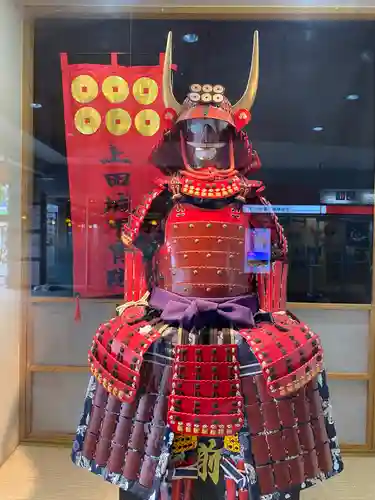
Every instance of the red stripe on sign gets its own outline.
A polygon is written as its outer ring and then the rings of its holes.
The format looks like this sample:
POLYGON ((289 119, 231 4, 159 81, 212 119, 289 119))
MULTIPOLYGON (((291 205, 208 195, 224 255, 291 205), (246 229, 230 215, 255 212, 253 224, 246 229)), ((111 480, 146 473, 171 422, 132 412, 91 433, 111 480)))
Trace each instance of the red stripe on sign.
POLYGON ((372 215, 374 211, 373 205, 365 206, 343 205, 326 205, 327 214, 350 215, 372 215))

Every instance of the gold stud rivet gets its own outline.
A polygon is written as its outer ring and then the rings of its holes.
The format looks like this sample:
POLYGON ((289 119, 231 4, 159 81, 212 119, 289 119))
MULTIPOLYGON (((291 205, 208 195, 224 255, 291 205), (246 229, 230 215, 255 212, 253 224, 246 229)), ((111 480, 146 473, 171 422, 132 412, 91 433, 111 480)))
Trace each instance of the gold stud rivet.
POLYGON ((194 241, 195 243, 199 243, 199 239, 195 239, 194 241))
POLYGON ((212 227, 212 224, 211 223, 207 223, 206 226, 208 228, 212 227))
POLYGON ((194 228, 194 224, 189 224, 189 228, 194 228))
POLYGON ((208 258, 212 257, 211 256, 211 253, 207 253, 206 256, 208 258))
POLYGON ((205 289, 207 290, 205 291, 210 292, 211 290, 211 288, 209 287, 205 289))
POLYGON ((218 275, 222 275, 222 270, 218 270, 217 273, 218 275))
POLYGON ((189 256, 186 254, 184 254, 183 257, 185 259, 189 256))
POLYGON ((224 229, 228 227, 227 224, 223 224, 223 226, 222 226, 224 229))
POLYGON ((198 273, 197 269, 196 271, 195 269, 193 272, 194 275, 197 275, 198 273))
POLYGON ((218 239, 217 241, 219 244, 222 243, 222 239, 218 239))

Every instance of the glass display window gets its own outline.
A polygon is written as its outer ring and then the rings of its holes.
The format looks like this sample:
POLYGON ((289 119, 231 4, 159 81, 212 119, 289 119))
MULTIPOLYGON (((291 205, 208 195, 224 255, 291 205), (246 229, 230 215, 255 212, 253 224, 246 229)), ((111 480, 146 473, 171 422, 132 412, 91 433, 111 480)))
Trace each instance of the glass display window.
MULTIPOLYGON (((93 64, 98 68, 115 62, 122 67, 158 67, 169 29, 174 33, 174 92, 181 102, 188 91, 186 82, 220 82, 232 102, 241 93, 251 59, 252 34, 255 28, 260 31, 261 59, 259 91, 247 131, 263 166, 252 175, 254 179, 263 181, 266 187, 265 195, 275 208, 289 238, 290 274, 287 298, 293 302, 310 302, 369 303, 371 299, 371 262, 372 248, 374 127, 373 90, 374 25, 370 22, 286 21, 226 21, 135 19, 110 20, 46 19, 35 23, 34 133, 40 147, 35 149, 34 207, 38 214, 39 227, 33 236, 32 293, 38 296, 72 296, 86 285, 74 286, 74 253, 78 251, 74 244, 78 239, 74 224, 80 224, 92 209, 89 198, 79 220, 72 213, 72 189, 67 148, 70 139, 65 130, 61 54, 66 54, 66 65, 93 64)), ((129 196, 129 180, 132 176, 138 186, 142 178, 137 176, 137 164, 130 167, 125 133, 123 149, 112 145, 98 161, 115 167, 116 172, 125 175, 120 179, 110 178, 111 171, 107 169, 100 208, 115 232, 135 206, 129 196), (123 173, 119 171, 118 165, 124 165, 123 173)), ((110 284, 92 294, 97 297, 114 297, 121 294, 123 275, 122 267, 111 267, 121 246, 114 238, 108 245, 106 271, 110 284)), ((103 243, 96 223, 88 221, 87 231, 91 234, 80 242, 84 265, 89 269, 103 243), (91 250, 83 249, 86 242, 91 250)), ((85 171, 79 185, 89 197, 90 189, 98 189, 87 180, 96 176, 94 169, 85 171)), ((111 99, 120 99, 121 92, 133 94, 134 88, 122 87, 121 78, 111 99)), ((159 90, 151 85, 141 99, 152 100, 159 90)), ((113 119, 113 127, 121 127, 126 113, 113 119)), ((153 126, 154 114, 147 122, 147 128, 160 127, 158 116, 153 126)), ((148 219, 151 225, 161 217, 157 209, 148 219)), ((88 80, 86 91, 97 92, 95 84, 88 80)), ((139 156, 142 146, 131 155, 139 156)))

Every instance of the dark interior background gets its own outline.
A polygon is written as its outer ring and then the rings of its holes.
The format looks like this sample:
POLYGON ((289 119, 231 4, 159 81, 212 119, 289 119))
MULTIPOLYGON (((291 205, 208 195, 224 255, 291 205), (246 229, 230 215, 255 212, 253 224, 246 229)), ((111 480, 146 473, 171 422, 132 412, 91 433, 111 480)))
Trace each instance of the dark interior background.
MULTIPOLYGON (((60 62, 60 52, 68 52, 69 62, 108 63, 110 51, 122 53, 118 61, 125 65, 154 65, 164 50, 167 33, 172 29, 174 37, 174 62, 179 66, 174 81, 175 95, 182 101, 191 83, 220 83, 226 87, 226 93, 232 102, 241 96, 247 78, 251 56, 253 30, 260 30, 261 76, 259 90, 248 133, 259 153, 263 166, 255 176, 267 184, 267 196, 274 204, 319 204, 321 190, 373 189, 374 169, 374 82, 375 22, 287 22, 114 19, 93 20, 71 19, 44 19, 36 22, 35 32, 34 111, 34 133, 36 141, 34 197, 35 222, 32 254, 33 286, 39 286, 34 293, 71 294, 71 228, 65 223, 69 216, 69 194, 65 144, 60 62), (59 238, 49 239, 49 220, 47 205, 59 206, 59 219, 54 222, 59 228, 59 238), (185 43, 185 34, 197 34, 198 42, 185 43), (46 289, 39 289, 44 284, 54 285, 46 289), (347 98, 354 95, 359 96, 355 101, 347 98), (314 127, 323 127, 320 132, 314 131, 314 127)), ((291 276, 289 286, 289 300, 366 303, 371 301, 372 215, 325 217, 282 217, 290 236, 291 256, 291 276), (353 227, 362 234, 360 246, 349 238, 353 227)))

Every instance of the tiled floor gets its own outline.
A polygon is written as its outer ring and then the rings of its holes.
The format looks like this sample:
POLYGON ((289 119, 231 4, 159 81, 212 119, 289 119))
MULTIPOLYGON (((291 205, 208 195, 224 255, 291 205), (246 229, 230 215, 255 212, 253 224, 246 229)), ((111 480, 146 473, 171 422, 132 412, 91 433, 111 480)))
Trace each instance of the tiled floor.
MULTIPOLYGON (((69 450, 62 448, 20 447, 0 470, 0 500, 118 500, 118 490, 114 487, 105 483, 97 477, 75 467, 69 461, 69 450)), ((345 461, 346 469, 340 476, 304 493, 301 500, 375 500, 375 458, 349 458, 345 461)))

